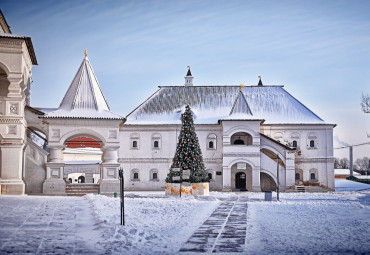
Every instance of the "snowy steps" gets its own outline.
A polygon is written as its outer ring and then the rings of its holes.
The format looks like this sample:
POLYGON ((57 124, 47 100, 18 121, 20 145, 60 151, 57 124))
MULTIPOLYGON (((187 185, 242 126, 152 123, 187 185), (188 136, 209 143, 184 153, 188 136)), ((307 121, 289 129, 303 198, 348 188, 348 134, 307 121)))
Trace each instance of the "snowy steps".
POLYGON ((98 184, 67 184, 66 187, 66 195, 69 196, 83 196, 89 194, 98 194, 98 192, 100 185, 98 184))
POLYGON ((246 234, 247 220, 247 203, 241 199, 237 200, 233 201, 226 201, 221 203, 211 215, 195 232, 183 246, 180 250, 180 252, 207 253, 223 253, 227 252, 242 253, 244 250, 246 234))

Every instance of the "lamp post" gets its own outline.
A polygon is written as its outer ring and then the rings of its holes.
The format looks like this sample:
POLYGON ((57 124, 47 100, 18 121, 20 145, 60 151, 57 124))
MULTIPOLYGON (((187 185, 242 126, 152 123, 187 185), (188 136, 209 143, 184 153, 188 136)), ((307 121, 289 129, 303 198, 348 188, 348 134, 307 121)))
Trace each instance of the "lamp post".
POLYGON ((121 225, 125 225, 124 214, 124 181, 123 170, 121 167, 119 170, 120 186, 120 204, 121 220, 121 225))
POLYGON ((279 201, 279 185, 280 187, 279 178, 279 157, 278 154, 276 159, 277 167, 277 201, 279 201))

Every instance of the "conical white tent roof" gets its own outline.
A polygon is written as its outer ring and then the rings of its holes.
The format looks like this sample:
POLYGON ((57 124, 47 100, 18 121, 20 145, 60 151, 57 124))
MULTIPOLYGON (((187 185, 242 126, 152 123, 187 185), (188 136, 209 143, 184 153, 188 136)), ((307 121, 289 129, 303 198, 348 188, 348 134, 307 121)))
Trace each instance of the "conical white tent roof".
POLYGON ((50 118, 58 118, 62 117, 69 118, 85 118, 118 119, 122 119, 122 117, 111 112, 93 70, 89 60, 87 56, 85 56, 76 74, 63 99, 58 109, 48 113, 43 117, 50 118))

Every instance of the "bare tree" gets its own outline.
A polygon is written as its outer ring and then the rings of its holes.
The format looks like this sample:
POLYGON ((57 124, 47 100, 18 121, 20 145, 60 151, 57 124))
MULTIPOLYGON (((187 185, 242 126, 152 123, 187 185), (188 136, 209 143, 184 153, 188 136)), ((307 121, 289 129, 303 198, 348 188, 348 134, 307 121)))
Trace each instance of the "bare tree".
POLYGON ((363 93, 361 97, 361 106, 364 113, 370 113, 370 96, 369 94, 365 94, 363 93))
POLYGON ((344 169, 348 169, 349 167, 349 163, 350 163, 348 159, 347 158, 343 158, 339 160, 339 164, 340 168, 344 169))
POLYGON ((340 169, 341 168, 340 163, 340 159, 338 158, 334 158, 334 169, 340 169))
POLYGON ((364 171, 369 169, 369 158, 367 157, 363 157, 362 159, 360 158, 356 159, 355 163, 356 165, 356 169, 364 171))

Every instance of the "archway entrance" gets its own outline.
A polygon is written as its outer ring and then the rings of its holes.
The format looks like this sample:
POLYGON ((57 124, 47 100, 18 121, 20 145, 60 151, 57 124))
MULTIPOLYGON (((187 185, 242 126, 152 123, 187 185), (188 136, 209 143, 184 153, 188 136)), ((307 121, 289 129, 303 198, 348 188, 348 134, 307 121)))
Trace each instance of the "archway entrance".
POLYGON ((246 190, 246 174, 243 172, 238 172, 237 174, 236 172, 235 179, 235 188, 238 189, 242 190, 246 190))
POLYGON ((89 136, 83 135, 75 136, 65 142, 65 148, 63 152, 64 161, 65 165, 64 170, 64 177, 68 183, 73 184, 97 184, 100 178, 100 165, 102 161, 102 149, 101 141, 95 138, 89 136))

